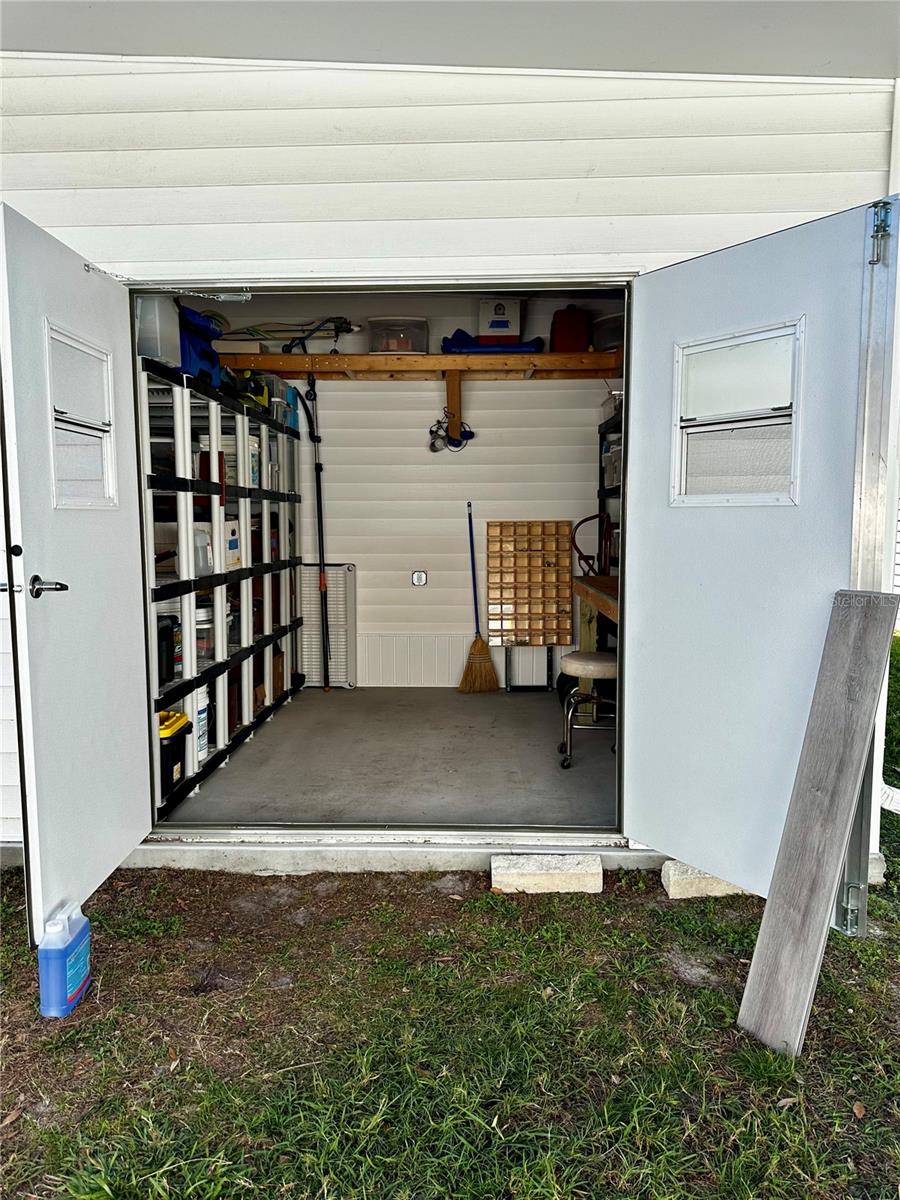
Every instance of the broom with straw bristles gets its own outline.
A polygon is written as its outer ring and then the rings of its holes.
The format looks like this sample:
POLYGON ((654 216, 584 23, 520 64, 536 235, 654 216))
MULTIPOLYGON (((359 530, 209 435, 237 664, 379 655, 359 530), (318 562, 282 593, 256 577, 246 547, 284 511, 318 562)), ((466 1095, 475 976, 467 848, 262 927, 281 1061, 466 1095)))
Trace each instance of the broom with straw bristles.
POLYGON ((469 540, 476 636, 471 644, 466 665, 458 689, 461 693, 479 693, 499 690, 499 681, 492 661, 489 647, 481 636, 477 587, 477 580, 472 509, 471 501, 467 501, 467 507, 469 540))

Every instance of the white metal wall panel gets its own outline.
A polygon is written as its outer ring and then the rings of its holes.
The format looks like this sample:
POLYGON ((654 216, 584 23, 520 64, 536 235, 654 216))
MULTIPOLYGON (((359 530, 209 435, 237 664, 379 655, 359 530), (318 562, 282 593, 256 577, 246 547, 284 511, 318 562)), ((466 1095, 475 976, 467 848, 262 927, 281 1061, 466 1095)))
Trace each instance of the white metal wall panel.
POLYGON ((17 732, 10 624, 7 595, 0 598, 0 843, 19 843, 22 838, 21 800, 17 746, 17 732))
MULTIPOLYGON (((18 843, 22 841, 22 818, 15 695, 12 652, 11 625, 9 608, 10 596, 4 593, 0 598, 0 844, 18 843)), ((0 485, 0 529, 4 529, 4 514, 3 489, 0 485)), ((6 579, 6 562, 0 562, 0 574, 6 579)))
MULTIPOLYGON (((482 621, 485 617, 485 520, 490 519, 577 519, 595 510, 598 479, 597 413, 605 388, 602 381, 468 381, 463 388, 464 416, 478 435, 460 454, 427 452, 427 430, 444 406, 444 385, 439 382, 321 382, 318 388, 325 498, 327 559, 357 564, 358 682, 360 686, 457 686, 474 632, 465 501, 473 499, 482 621), (413 587, 410 574, 418 569, 428 571, 427 587, 413 587)), ((310 449, 304 442, 305 488, 303 554, 307 563, 316 556, 310 449)), ((516 683, 542 682, 546 678, 544 649, 515 650, 516 683)), ((498 649, 494 657, 502 678, 503 651, 498 649)))
POLYGON ((889 81, 808 81, 359 69, 4 56, 3 198, 105 268, 144 280, 364 279, 628 273, 671 262, 869 200, 887 189, 893 87, 889 81))

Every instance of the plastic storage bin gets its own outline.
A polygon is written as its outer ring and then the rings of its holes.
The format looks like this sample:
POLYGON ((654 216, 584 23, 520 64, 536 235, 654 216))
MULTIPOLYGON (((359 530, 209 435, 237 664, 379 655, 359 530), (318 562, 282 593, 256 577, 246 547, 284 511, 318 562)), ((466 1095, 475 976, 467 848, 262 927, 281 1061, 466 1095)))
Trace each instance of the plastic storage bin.
POLYGON ((163 710, 159 715, 161 786, 161 794, 163 798, 169 795, 179 783, 183 782, 185 774, 187 735, 192 731, 192 726, 186 715, 179 711, 163 710))
POLYGON ((369 334, 369 348, 371 353, 425 354, 428 350, 428 321, 417 317, 373 317, 368 320, 369 334))
POLYGON ((90 923, 77 905, 47 920, 38 951, 40 1011, 44 1017, 65 1017, 73 1010, 90 986, 90 923))
POLYGON ((181 362, 180 334, 178 309, 173 298, 168 296, 136 296, 135 307, 137 329, 137 354, 178 367, 181 362))
POLYGON ((193 309, 181 306, 179 310, 180 328, 181 369, 186 374, 208 382, 216 389, 221 385, 221 370, 218 352, 212 348, 212 342, 220 338, 221 330, 213 321, 193 309))

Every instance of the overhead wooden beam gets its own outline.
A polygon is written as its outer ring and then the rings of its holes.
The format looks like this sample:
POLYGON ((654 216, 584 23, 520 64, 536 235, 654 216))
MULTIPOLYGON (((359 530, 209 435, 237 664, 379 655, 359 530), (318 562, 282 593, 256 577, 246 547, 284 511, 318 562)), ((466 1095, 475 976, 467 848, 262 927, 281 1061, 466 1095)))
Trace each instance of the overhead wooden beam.
POLYGON ((360 379, 378 374, 382 377, 414 378, 424 372, 476 372, 501 378, 505 372, 521 376, 533 371, 535 377, 554 378, 602 378, 619 378, 623 368, 623 354, 621 350, 572 354, 547 353, 423 355, 405 354, 312 354, 220 354, 221 363, 236 371, 253 370, 290 378, 301 378, 311 373, 323 378, 347 375, 360 379))

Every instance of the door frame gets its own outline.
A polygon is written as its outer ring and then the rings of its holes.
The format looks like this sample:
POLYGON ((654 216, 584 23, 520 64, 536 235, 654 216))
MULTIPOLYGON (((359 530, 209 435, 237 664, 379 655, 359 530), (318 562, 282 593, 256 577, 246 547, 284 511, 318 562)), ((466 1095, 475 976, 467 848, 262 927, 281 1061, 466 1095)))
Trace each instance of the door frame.
MULTIPOLYGON (((891 404, 890 373, 892 345, 871 338, 867 327, 860 367, 859 409, 852 528, 851 587, 882 590, 889 576, 887 563, 889 513, 896 513, 900 484, 900 384, 891 404), (872 461, 884 463, 884 478, 872 480, 872 461)), ((630 387, 634 280, 641 271, 603 276, 575 271, 543 277, 504 278, 470 275, 444 279, 429 276, 391 277, 355 280, 319 278, 252 283, 243 288, 232 281, 161 281, 155 285, 143 283, 130 289, 133 297, 139 294, 248 291, 275 294, 362 293, 407 292, 413 294, 487 290, 592 291, 622 288, 625 293, 625 331, 623 377, 623 449, 620 524, 622 529, 619 574, 623 582, 627 568, 627 532, 630 387)), ((627 745, 627 732, 623 724, 619 727, 616 775, 616 829, 597 836, 621 835, 625 805, 622 766, 627 745)), ((621 605, 617 647, 619 668, 618 707, 620 712, 627 681, 627 610, 621 605)), ((863 320, 883 296, 888 283, 883 273, 869 271, 864 283, 863 320)), ((883 757, 883 738, 877 729, 872 781, 874 796, 880 793, 883 757)), ((535 839, 552 841, 555 830, 529 831, 528 827, 505 826, 500 829, 482 828, 487 832, 532 832, 535 839)), ((883 734, 887 689, 886 682, 879 709, 880 729, 883 734)), ((464 827, 442 827, 432 832, 446 837, 451 831, 468 832, 464 827)), ((416 838, 431 830, 419 828, 395 831, 416 838)), ((304 826, 305 831, 334 830, 335 826, 304 826)), ((900 334, 900 313, 894 323, 894 339, 900 334)), ((221 827, 248 832, 255 827, 221 827)), ((890 236, 900 239, 897 222, 890 236)), ((895 252, 892 270, 896 270, 897 256, 895 252)), ((167 828, 179 829, 176 821, 167 828)), ((154 830, 159 828, 153 813, 154 830)))
MULTIPOLYGON (((141 295, 206 295, 210 293, 238 294, 242 292, 288 295, 387 293, 431 294, 486 291, 542 291, 591 292, 622 289, 625 294, 625 332, 623 374, 623 475, 620 504, 621 546, 625 546, 628 386, 629 376, 633 273, 601 276, 575 271, 570 276, 554 274, 543 279, 526 276, 516 279, 475 276, 463 276, 443 280, 425 276, 330 283, 327 279, 288 280, 242 286, 233 282, 176 283, 165 281, 132 285, 123 280, 130 293, 133 329, 134 299, 141 295)), ((565 826, 483 825, 402 826, 390 831, 415 845, 424 837, 444 838, 457 835, 517 836, 525 834, 535 841, 553 844, 561 836, 585 833, 602 846, 622 837, 623 798, 621 752, 616 755, 616 826, 585 829, 565 826)), ((282 828, 312 834, 333 833, 338 836, 367 830, 366 825, 342 827, 318 823, 298 824, 282 828)), ((152 836, 164 829, 192 838, 201 833, 197 826, 178 825, 177 818, 158 822, 151 795, 152 836)), ((620 696, 624 672, 624 611, 620 608, 619 633, 617 639, 620 696)), ((272 833, 273 827, 224 824, 214 828, 241 834, 272 833)), ((138 361, 135 345, 135 421, 140 432, 138 361)), ((145 638, 148 689, 150 685, 149 650, 145 638)), ((620 548, 620 578, 624 573, 625 551, 620 548)), ((142 549, 145 542, 144 514, 142 505, 142 549)), ((617 741, 622 744, 622 730, 617 741)))

